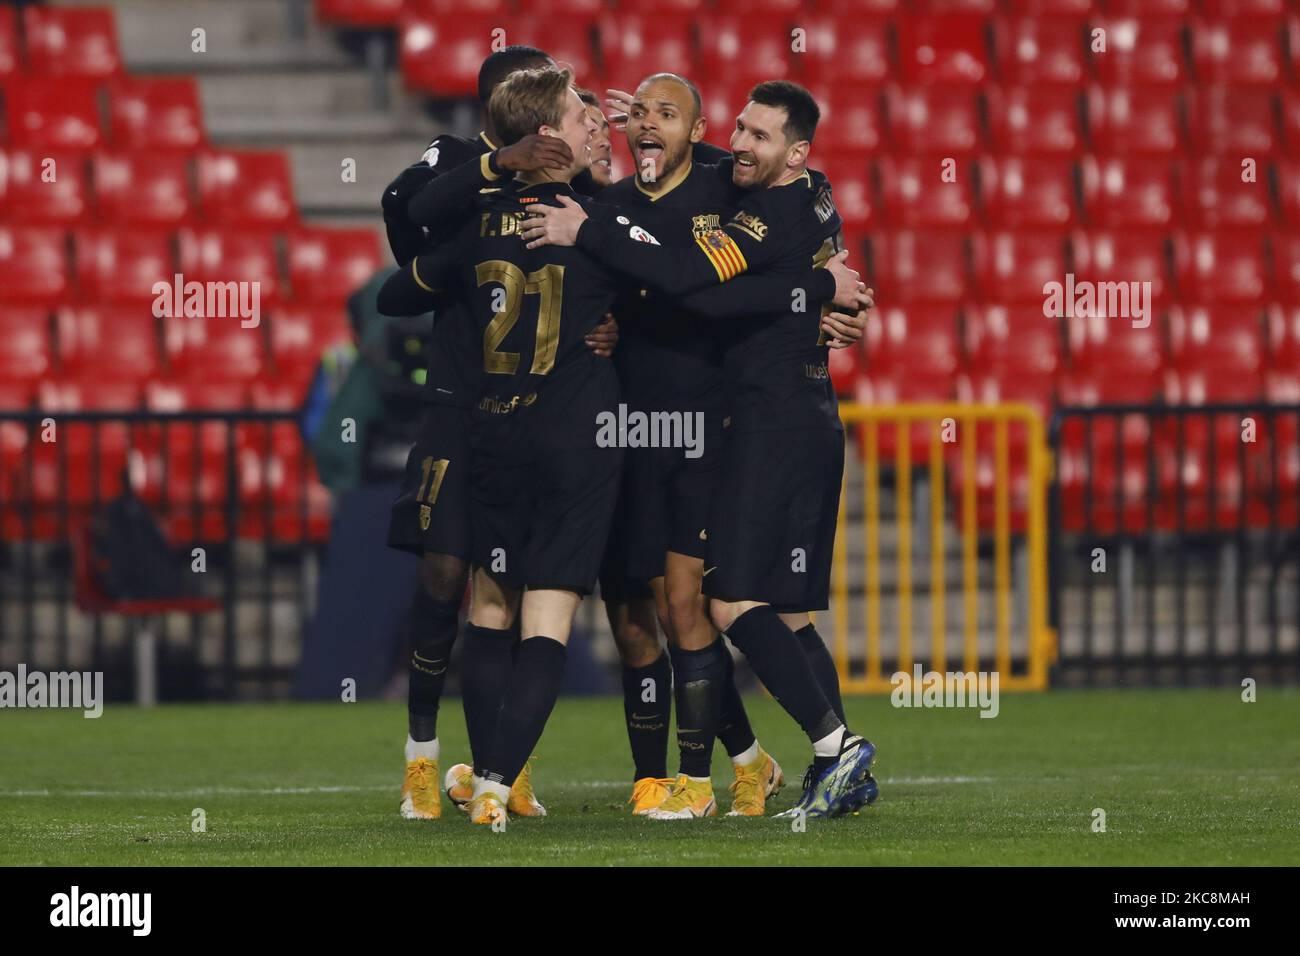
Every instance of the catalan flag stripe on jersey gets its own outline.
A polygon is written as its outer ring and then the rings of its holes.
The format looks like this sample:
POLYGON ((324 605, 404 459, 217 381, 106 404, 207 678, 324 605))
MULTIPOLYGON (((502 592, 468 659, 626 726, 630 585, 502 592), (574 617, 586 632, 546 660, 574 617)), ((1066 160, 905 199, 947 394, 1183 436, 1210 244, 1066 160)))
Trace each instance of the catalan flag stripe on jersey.
POLYGON ((696 236, 696 241, 716 270, 720 281, 725 282, 745 271, 748 267, 743 253, 731 236, 719 228, 696 236))

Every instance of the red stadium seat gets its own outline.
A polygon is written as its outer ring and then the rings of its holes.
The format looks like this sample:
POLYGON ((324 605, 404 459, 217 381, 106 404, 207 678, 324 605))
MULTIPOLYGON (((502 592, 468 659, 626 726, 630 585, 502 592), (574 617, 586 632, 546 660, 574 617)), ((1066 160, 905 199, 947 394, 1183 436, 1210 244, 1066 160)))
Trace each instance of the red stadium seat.
POLYGON ((898 10, 903 0, 822 0, 818 7, 827 12, 843 16, 874 15, 892 14, 898 10))
POLYGON ((903 155, 924 153, 948 156, 969 154, 980 147, 981 139, 978 97, 974 90, 962 88, 916 87, 905 89, 894 86, 886 90, 885 101, 889 124, 889 145, 903 155))
POLYGON ((1064 283, 1066 274, 1065 255, 1065 240, 1062 234, 1049 232, 1015 231, 1002 231, 972 236, 973 258, 977 280, 985 301, 1006 303, 1037 301, 1041 306, 1044 301, 1044 286, 1050 282, 1064 283))
POLYGON ((802 71, 801 80, 806 83, 842 86, 861 96, 864 92, 863 87, 883 83, 891 74, 889 28, 887 20, 868 15, 853 18, 853 30, 844 30, 844 21, 840 16, 800 15, 797 23, 807 29, 807 53, 796 55, 796 64, 802 71))
POLYGON ((56 228, 0 225, 0 301, 39 303, 52 303, 66 297, 70 288, 65 236, 62 230, 56 228))
POLYGON ((1201 366, 1193 362, 1185 364, 1172 364, 1166 367, 1164 397, 1166 402, 1173 405, 1186 404, 1194 405, 1259 401, 1262 395, 1262 376, 1259 371, 1238 370, 1231 376, 1222 376, 1221 371, 1212 365, 1201 366))
POLYGON ((249 381, 262 376, 265 366, 265 334, 261 326, 247 327, 237 317, 206 317, 202 318, 173 318, 164 322, 164 333, 169 365, 174 376, 181 380, 206 383, 249 381))
POLYGON ((1267 271, 1260 233, 1245 231, 1176 234, 1174 238, 1174 263, 1180 290, 1195 301, 1211 302, 1232 301, 1260 301, 1268 286, 1267 271))
POLYGON ((981 158, 978 165, 981 204, 985 221, 994 228, 1049 228, 1069 226, 1076 221, 1075 200, 1075 166, 1071 161, 1063 160, 1003 156, 981 158))
POLYGON ((1300 234, 1292 233, 1274 233, 1269 239, 1271 247, 1274 275, 1281 300, 1287 305, 1300 303, 1300 234))
POLYGON ((7 6, 0 6, 0 82, 17 74, 20 62, 17 16, 15 8, 7 6))
POLYGON ((883 123, 882 106, 878 97, 869 91, 858 88, 848 89, 833 85, 814 85, 808 87, 820 107, 821 117, 817 130, 812 164, 816 166, 823 156, 829 153, 841 153, 856 154, 861 157, 876 150, 883 140, 883 123))
POLYGON ((1189 96, 1187 112, 1191 145, 1195 154, 1226 152, 1240 157, 1251 156, 1257 159, 1271 155, 1281 146, 1274 119, 1275 97, 1256 88, 1209 86, 1193 91, 1189 96))
POLYGON ((1285 307, 1274 305, 1269 308, 1267 314, 1268 324, 1269 362, 1276 367, 1289 367, 1300 370, 1300 306, 1292 305, 1285 307))
POLYGON ((968 267, 968 254, 965 237, 952 229, 934 232, 901 231, 890 233, 877 231, 871 235, 872 268, 866 272, 866 282, 891 302, 936 301, 953 303, 968 298, 972 291, 968 267))
POLYGON ((183 229, 179 234, 180 270, 186 281, 257 283, 243 293, 251 304, 252 289, 256 289, 259 304, 262 308, 278 299, 280 292, 280 272, 275 240, 271 233, 246 230, 204 229, 183 229))
POLYGON ((1280 19, 1260 17, 1223 20, 1196 19, 1191 26, 1193 62, 1200 82, 1211 84, 1245 84, 1264 86, 1278 84, 1283 78, 1281 35, 1282 25, 1280 19))
POLYGON ((49 374, 53 364, 53 347, 50 334, 49 314, 44 309, 0 307, 0 380, 6 383, 35 382, 49 374))
POLYGON ((972 163, 958 161, 955 182, 942 182, 942 156, 881 159, 879 165, 883 204, 890 222, 907 228, 946 227, 962 227, 970 224, 974 217, 972 163))
POLYGON ((897 23, 901 75, 906 83, 979 84, 988 79, 989 71, 984 18, 974 15, 953 14, 945 15, 906 17, 897 23))
POLYGON ((468 14, 452 17, 438 16, 427 10, 408 6, 401 20, 400 65, 404 80, 409 88, 445 96, 476 96, 478 72, 483 61, 492 51, 493 30, 502 26, 502 17, 490 14, 468 14))
POLYGON ((156 322, 151 310, 146 306, 131 308, 91 305, 78 305, 59 308, 55 319, 63 373, 71 378, 89 381, 95 378, 110 381, 143 382, 156 376, 160 370, 156 322))
POLYGON ((828 370, 836 395, 848 397, 854 395, 862 370, 862 365, 865 360, 860 345, 842 349, 830 349, 828 353, 828 370))
POLYGON ((599 20, 597 28, 600 54, 606 75, 617 84, 634 85, 646 76, 666 69, 665 64, 674 64, 674 68, 691 72, 693 68, 692 22, 688 15, 677 13, 658 15, 638 13, 607 14, 599 20))
POLYGON ((1286 0, 1201 0, 1201 8, 1207 15, 1216 17, 1279 16, 1284 13, 1286 0))
POLYGON ((1242 159, 1236 155, 1205 157, 1189 164, 1186 192, 1189 221, 1194 225, 1209 228, 1236 227, 1264 227, 1270 220, 1269 184, 1266 177, 1256 170, 1255 182, 1243 182, 1242 159))
POLYGON ((1170 153, 1183 149, 1177 92, 1171 89, 1151 89, 1134 87, 1105 89, 1094 87, 1089 91, 1088 100, 1090 136, 1095 150, 1101 154, 1170 153))
POLYGON ((11 142, 15 145, 36 149, 87 149, 98 145, 100 141, 96 87, 93 81, 77 78, 54 81, 29 78, 6 83, 5 100, 11 142))
POLYGON ((384 255, 380 248, 379 237, 373 229, 334 229, 315 228, 298 230, 288 236, 287 244, 289 277, 296 299, 311 301, 342 301, 367 282, 384 263, 384 255))
POLYGON ((153 286, 162 281, 171 287, 176 272, 173 240, 170 233, 158 230, 98 227, 79 229, 74 236, 78 285, 82 300, 90 302, 152 302, 157 296, 153 286))
POLYGON ((135 152, 99 152, 92 157, 92 175, 95 187, 97 219, 101 222, 148 225, 181 225, 193 217, 193 204, 191 198, 188 160, 182 155, 170 152, 139 151, 135 152))
POLYGON ((1084 157, 1081 167, 1085 217, 1094 225, 1106 228, 1165 227, 1171 226, 1181 211, 1175 168, 1171 163, 1155 158, 1112 157, 1084 157))
MULTIPOLYGON (((746 104, 749 86, 741 84, 731 84, 722 81, 715 83, 708 83, 701 91, 703 113, 707 122, 705 141, 728 148, 730 137, 735 129, 737 116, 746 104)), ((817 145, 820 149, 822 131, 819 125, 817 145)), ((616 143, 616 154, 619 148, 616 143)), ((602 100, 605 95, 601 92, 602 100)))
POLYGON ((834 203, 843 221, 846 232, 860 232, 872 226, 877 214, 877 205, 871 180, 870 170, 863 159, 850 156, 813 156, 811 165, 825 174, 831 183, 834 203))
POLYGON ((1250 305, 1226 306, 1220 304, 1212 308, 1201 305, 1174 308, 1170 314, 1170 352, 1172 364, 1181 368, 1216 373, 1226 377, 1258 374, 1264 365, 1265 339, 1262 313, 1258 307, 1250 305))
POLYGON ((896 377, 913 376, 923 380, 951 379, 960 367, 960 350, 957 332, 957 310, 955 304, 914 304, 885 306, 867 327, 866 342, 870 373, 896 377))
POLYGON ((1085 25, 1083 20, 1033 15, 997 19, 993 26, 999 74, 1004 82, 1030 87, 1047 84, 1079 87, 1087 78, 1084 55, 1085 43, 1085 25))
POLYGON ((1283 218, 1292 227, 1300 225, 1300 160, 1289 158, 1278 160, 1275 166, 1279 199, 1283 218))
POLYGON ((354 337, 347 317, 342 308, 317 305, 304 306, 296 305, 276 308, 269 318, 271 355, 277 374, 277 378, 303 382, 311 376, 322 353, 331 347, 351 344, 354 337))
POLYGON ((1162 321, 1153 321, 1147 326, 1134 326, 1129 318, 1105 316, 1094 312, 1067 320, 1071 370, 1078 377, 1070 380, 1070 394, 1077 398, 1062 398, 1071 404, 1099 404, 1107 402, 1145 402, 1153 399, 1160 385, 1159 376, 1165 365, 1162 321))
POLYGON ((1044 316, 1041 304, 1036 302, 1009 306, 999 305, 967 308, 966 312, 965 339, 971 367, 1005 377, 1022 375, 1034 378, 1053 376, 1061 365, 1061 329, 1058 319, 1044 316))
POLYGON ((34 74, 53 77, 78 76, 102 79, 123 72, 118 47, 114 11, 109 8, 78 7, 65 9, 30 5, 23 11, 28 65, 34 74))
POLYGON ((1162 304, 1173 291, 1169 277, 1169 250, 1164 234, 1145 230, 1117 229, 1076 234, 1072 239, 1073 267, 1077 279, 1095 283, 1116 282, 1150 282, 1151 303, 1162 304))
POLYGON ((592 83, 595 67, 591 35, 595 20, 595 13, 555 15, 547 15, 536 9, 536 4, 530 4, 526 15, 512 14, 506 22, 509 42, 528 44, 544 50, 558 63, 570 69, 580 85, 589 86, 599 98, 604 109, 605 83, 592 83))
POLYGON ((206 219, 224 224, 258 226, 285 225, 293 221, 296 215, 291 176, 286 154, 278 151, 238 151, 230 150, 200 154, 197 163, 199 199, 206 219))
POLYGON ((1106 86, 1123 86, 1175 85, 1185 81, 1188 73, 1183 60, 1184 21, 1181 17, 1152 17, 1148 18, 1116 17, 1096 19, 1090 24, 1093 30, 1105 30, 1106 52, 1096 51, 1089 53, 1096 72, 1106 86))
POLYGON ((117 80, 109 89, 110 129, 113 144, 120 149, 139 150, 171 150, 192 151, 204 143, 205 137, 197 85, 192 78, 137 78, 117 80))
POLYGON ((1040 86, 994 87, 986 90, 986 100, 993 145, 999 152, 1013 154, 1049 154, 1076 155, 1083 150, 1083 136, 1081 126, 1081 97, 1076 90, 1066 87, 1040 86))
POLYGON ((84 158, 80 153, 20 150, 6 151, 0 148, 0 219, 18 223, 53 224, 73 224, 83 219, 89 211, 84 158))
POLYGON ((753 85, 768 79, 786 78, 790 73, 791 31, 782 18, 739 17, 732 15, 719 14, 705 17, 698 21, 699 56, 696 69, 701 77, 724 76, 731 82, 753 85))
POLYGON ((959 13, 976 14, 992 14, 997 8, 999 0, 913 0, 911 6, 917 13, 925 15, 942 15, 959 13))
POLYGON ((317 14, 323 21, 357 27, 389 27, 396 26, 407 0, 316 0, 315 5, 317 14))
MULTIPOLYGON (((925 376, 911 370, 872 370, 859 380, 856 398, 860 405, 890 405, 903 403, 946 402, 953 398, 953 375, 925 376)), ((877 426, 877 448, 878 460, 883 467, 891 468, 897 459, 901 436, 906 433, 909 443, 909 459, 913 465, 920 465, 930 459, 930 439, 935 423, 917 420, 908 429, 891 423, 882 423, 877 426)), ((857 443, 865 455, 867 446, 864 428, 857 443)))

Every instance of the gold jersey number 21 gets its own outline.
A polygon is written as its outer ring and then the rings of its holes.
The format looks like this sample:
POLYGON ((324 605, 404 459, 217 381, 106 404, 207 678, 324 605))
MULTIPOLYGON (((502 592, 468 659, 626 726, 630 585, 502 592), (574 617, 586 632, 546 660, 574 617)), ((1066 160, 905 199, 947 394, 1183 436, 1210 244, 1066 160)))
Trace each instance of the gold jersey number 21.
POLYGON ((504 307, 495 312, 484 333, 483 348, 485 373, 513 375, 517 371, 520 353, 497 351, 518 320, 524 295, 535 294, 540 296, 535 347, 530 374, 547 375, 554 367, 558 345, 563 291, 564 265, 550 264, 525 276, 521 269, 506 260, 489 260, 478 264, 475 271, 478 287, 492 282, 500 284, 505 292, 504 307))

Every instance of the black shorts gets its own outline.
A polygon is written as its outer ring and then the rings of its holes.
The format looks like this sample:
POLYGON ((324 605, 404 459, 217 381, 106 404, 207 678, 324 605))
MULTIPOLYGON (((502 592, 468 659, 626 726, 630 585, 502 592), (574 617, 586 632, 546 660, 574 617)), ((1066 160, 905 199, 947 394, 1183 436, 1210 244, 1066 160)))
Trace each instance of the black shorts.
POLYGON ((682 449, 646 448, 629 450, 626 466, 629 478, 625 481, 627 521, 627 568, 630 578, 645 580, 664 575, 665 555, 670 551, 701 559, 706 555, 704 534, 714 489, 721 465, 721 448, 697 458, 687 458, 682 449))
POLYGON ((828 428, 744 433, 730 436, 725 444, 721 471, 709 514, 703 588, 705 595, 726 601, 764 601, 783 614, 827 609, 844 461, 844 432, 828 428))
POLYGON ((590 592, 599 575, 618 495, 623 452, 617 448, 572 448, 532 455, 527 448, 502 444, 497 451, 476 453, 473 486, 473 560, 508 588, 569 590, 584 595, 590 592))
POLYGON ((428 406, 423 415, 417 440, 409 453, 400 494, 392 508, 388 536, 389 546, 419 555, 426 552, 451 555, 468 562, 471 555, 470 498, 469 489, 471 456, 468 433, 470 411, 456 406, 438 404, 428 406))
POLYGON ((628 509, 628 488, 631 475, 631 455, 625 452, 623 471, 618 499, 615 507, 599 574, 600 597, 606 604, 621 604, 636 600, 653 599, 653 593, 648 583, 649 578, 635 579, 628 574, 628 536, 627 531, 628 509))

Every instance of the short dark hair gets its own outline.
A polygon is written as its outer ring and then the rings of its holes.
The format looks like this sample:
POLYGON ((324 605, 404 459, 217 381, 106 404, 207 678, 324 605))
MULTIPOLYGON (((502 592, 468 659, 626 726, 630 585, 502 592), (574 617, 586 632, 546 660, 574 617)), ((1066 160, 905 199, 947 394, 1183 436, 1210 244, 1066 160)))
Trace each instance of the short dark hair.
POLYGON ((820 110, 815 100, 808 90, 797 84, 786 80, 769 80, 756 85, 749 95, 750 101, 766 106, 782 108, 788 114, 782 129, 788 142, 812 141, 820 118, 820 110))
POLYGON ((512 72, 537 65, 541 61, 551 61, 550 55, 538 48, 526 45, 511 45, 492 53, 483 61, 478 75, 477 90, 480 102, 486 106, 495 87, 512 72))
POLYGON ((573 89, 583 103, 589 106, 600 108, 600 102, 595 93, 585 88, 574 86, 573 89))
POLYGON ((663 80, 677 82, 686 88, 691 95, 693 103, 694 113, 693 119, 699 119, 702 114, 702 98, 699 90, 693 82, 682 75, 670 72, 659 72, 646 77, 638 85, 638 89, 648 83, 663 80))

